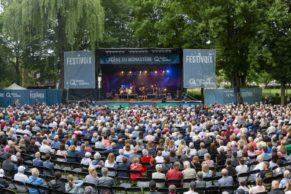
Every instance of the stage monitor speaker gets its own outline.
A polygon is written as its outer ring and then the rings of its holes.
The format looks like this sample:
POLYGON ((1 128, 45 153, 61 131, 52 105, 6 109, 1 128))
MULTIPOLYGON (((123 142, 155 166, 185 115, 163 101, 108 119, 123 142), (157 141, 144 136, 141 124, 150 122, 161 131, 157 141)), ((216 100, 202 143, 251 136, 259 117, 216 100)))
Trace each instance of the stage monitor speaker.
POLYGON ((166 99, 165 96, 162 100, 162 103, 166 103, 166 99))

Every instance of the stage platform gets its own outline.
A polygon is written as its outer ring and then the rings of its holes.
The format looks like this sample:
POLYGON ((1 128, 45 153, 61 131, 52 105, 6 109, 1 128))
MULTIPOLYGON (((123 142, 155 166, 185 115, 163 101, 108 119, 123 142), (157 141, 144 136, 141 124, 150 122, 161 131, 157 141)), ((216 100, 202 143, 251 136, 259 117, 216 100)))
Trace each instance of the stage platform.
POLYGON ((108 108, 113 108, 124 107, 122 108, 138 106, 157 107, 172 107, 185 106, 185 107, 198 105, 202 105, 202 101, 180 101, 168 100, 165 102, 160 101, 162 100, 147 100, 143 101, 125 100, 105 100, 103 101, 96 101, 92 102, 92 105, 96 105, 97 106, 101 105, 102 106, 106 105, 110 107, 108 108))

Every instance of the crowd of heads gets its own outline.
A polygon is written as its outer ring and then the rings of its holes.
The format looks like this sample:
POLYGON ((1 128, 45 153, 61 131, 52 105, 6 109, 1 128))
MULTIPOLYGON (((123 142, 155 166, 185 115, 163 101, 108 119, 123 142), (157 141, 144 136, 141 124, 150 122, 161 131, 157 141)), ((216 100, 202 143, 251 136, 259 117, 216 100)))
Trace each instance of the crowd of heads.
MULTIPOLYGON (((260 170, 251 179, 256 182, 256 187, 263 186, 262 180, 269 176, 285 175, 277 188, 288 189, 290 184, 289 178, 290 174, 287 168, 281 168, 281 164, 289 163, 291 150, 291 106, 281 106, 261 104, 247 105, 224 105, 177 107, 165 107, 161 108, 149 107, 110 108, 105 106, 83 107, 77 104, 48 106, 44 105, 31 106, 9 107, 0 109, 0 142, 3 161, 0 173, 13 177, 23 175, 19 180, 31 181, 40 176, 40 169, 43 175, 54 176, 57 181, 63 176, 57 170, 54 161, 72 163, 78 163, 88 167, 86 179, 97 184, 101 184, 98 180, 102 177, 111 184, 116 184, 111 177, 122 176, 128 176, 134 183, 139 177, 150 176, 154 179, 159 178, 180 180, 187 179, 196 180, 186 184, 169 184, 169 190, 175 190, 176 187, 183 186, 193 189, 201 184, 208 184, 203 180, 207 177, 221 176, 217 183, 221 186, 233 185, 233 177, 251 170, 260 170), (29 154, 33 156, 31 169, 22 155, 29 154), (139 171, 141 173, 123 172, 117 170, 139 171), (30 175, 25 178, 28 170, 30 175)), ((65 191, 81 183, 73 175, 68 175, 65 191)), ((239 188, 247 189, 246 180, 238 179, 239 188)), ((148 186, 152 188, 160 185, 150 182, 148 186)), ((277 187, 277 182, 273 182, 272 187, 277 187)))

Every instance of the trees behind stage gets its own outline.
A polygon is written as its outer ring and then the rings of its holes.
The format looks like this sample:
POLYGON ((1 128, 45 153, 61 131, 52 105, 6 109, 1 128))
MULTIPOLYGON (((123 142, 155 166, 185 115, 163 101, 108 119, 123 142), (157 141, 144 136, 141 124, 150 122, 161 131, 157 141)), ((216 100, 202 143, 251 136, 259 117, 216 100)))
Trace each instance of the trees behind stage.
MULTIPOLYGON (((62 72, 62 51, 66 50, 102 47, 158 47, 191 48, 215 48, 217 52, 217 74, 230 81, 237 92, 237 101, 240 102, 239 88, 247 85, 248 82, 271 78, 277 80, 282 86, 282 95, 286 84, 290 83, 291 56, 289 50, 291 46, 291 34, 290 30, 291 20, 291 4, 289 0, 276 0, 272 1, 260 0, 217 0, 213 1, 207 0, 115 0, 47 0, 1 0, 4 8, 0 18, 0 25, 3 24, 0 50, 6 51, 0 53, 0 66, 4 66, 3 71, 16 73, 17 77, 28 76, 24 73, 21 74, 21 69, 28 68, 30 72, 41 73, 38 81, 49 80, 56 81, 62 72)), ((7 80, 12 78, 7 76, 7 80)))

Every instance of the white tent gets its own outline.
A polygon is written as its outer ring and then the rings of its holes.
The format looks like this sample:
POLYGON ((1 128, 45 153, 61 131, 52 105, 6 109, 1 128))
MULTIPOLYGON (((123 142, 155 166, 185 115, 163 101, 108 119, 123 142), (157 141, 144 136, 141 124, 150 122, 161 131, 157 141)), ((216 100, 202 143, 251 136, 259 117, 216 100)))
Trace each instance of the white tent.
POLYGON ((9 90, 26 90, 26 88, 22 87, 15 83, 13 83, 13 84, 6 88, 4 89, 9 90))

